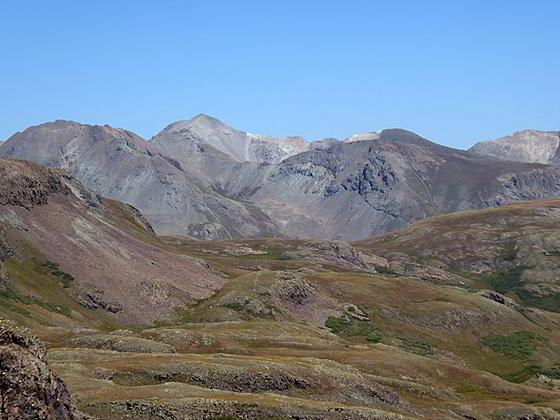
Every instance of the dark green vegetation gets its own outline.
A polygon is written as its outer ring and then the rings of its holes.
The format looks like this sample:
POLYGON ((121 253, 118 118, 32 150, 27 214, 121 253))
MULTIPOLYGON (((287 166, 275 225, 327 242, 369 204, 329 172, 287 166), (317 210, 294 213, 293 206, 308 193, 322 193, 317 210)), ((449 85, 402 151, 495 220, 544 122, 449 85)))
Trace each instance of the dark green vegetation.
POLYGON ((332 332, 343 337, 364 337, 369 342, 375 343, 380 342, 383 336, 381 328, 372 324, 368 321, 358 320, 352 317, 347 316, 335 317, 330 316, 326 319, 325 326, 331 329, 332 332))
POLYGON ((489 284, 493 290, 505 294, 512 292, 519 291, 522 285, 521 277, 524 271, 532 267, 524 266, 513 266, 498 271, 489 275, 488 280, 489 284))
POLYGON ((64 289, 65 288, 69 287, 72 282, 73 280, 74 282, 74 277, 71 275, 67 273, 60 271, 53 271, 51 274, 55 276, 60 278, 63 284, 64 289))
POLYGON ((46 302, 31 296, 22 295, 10 289, 0 289, 0 304, 10 310, 26 316, 32 315, 29 311, 23 307, 13 305, 16 303, 26 306, 31 305, 36 305, 49 311, 61 314, 68 317, 71 317, 71 312, 68 308, 64 306, 46 302))
POLYGON ((560 366, 553 366, 555 367, 547 368, 539 368, 538 372, 547 376, 551 378, 558 379, 560 379, 560 366))
POLYGON ((54 263, 50 261, 45 262, 43 266, 53 270, 55 270, 50 273, 54 276, 60 278, 61 282, 63 283, 63 287, 65 288, 69 287, 71 283, 75 280, 73 276, 60 270, 59 269, 59 265, 58 263, 54 263))
POLYGON ((491 348, 493 351, 501 353, 510 358, 520 360, 525 360, 531 358, 540 342, 544 341, 544 339, 534 332, 524 331, 519 331, 506 336, 502 335, 492 335, 484 336, 482 339, 483 344, 491 348))
POLYGON ((410 338, 402 338, 401 341, 400 347, 406 350, 419 355, 425 356, 434 354, 433 346, 426 342, 418 339, 410 338))
POLYGON ((245 309, 245 305, 241 303, 229 303, 222 305, 225 307, 233 310, 239 312, 243 311, 245 309))
POLYGON ((54 276, 60 278, 64 288, 68 288, 74 280, 75 280, 73 276, 60 270, 60 265, 57 263, 52 262, 47 260, 42 266, 53 270, 55 270, 50 273, 54 276))
POLYGON ((55 263, 47 260, 42 266, 46 267, 53 270, 59 270, 60 267, 58 263, 55 263))
POLYGON ((523 273, 534 268, 534 266, 512 266, 507 268, 501 269, 494 273, 488 276, 488 281, 491 288, 503 294, 514 294, 519 299, 520 303, 549 311, 560 312, 560 291, 549 291, 545 296, 529 292, 530 291, 525 287, 532 284, 529 273, 529 279, 523 279, 523 273))

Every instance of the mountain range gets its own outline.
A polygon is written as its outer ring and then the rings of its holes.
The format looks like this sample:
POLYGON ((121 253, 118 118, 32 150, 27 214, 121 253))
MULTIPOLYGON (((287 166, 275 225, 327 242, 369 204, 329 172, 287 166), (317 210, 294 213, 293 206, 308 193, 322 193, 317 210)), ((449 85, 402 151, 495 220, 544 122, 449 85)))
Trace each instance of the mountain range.
MULTIPOLYGON (((264 237, 356 240, 401 228, 424 218, 462 210, 500 206, 511 201, 560 197, 560 169, 553 165, 553 158, 532 159, 523 154, 515 155, 485 152, 486 143, 479 144, 468 152, 438 145, 406 130, 392 129, 358 134, 343 140, 331 139, 309 142, 300 137, 276 138, 242 132, 206 115, 198 115, 190 120, 174 122, 148 141, 129 131, 105 126, 91 126, 68 121, 57 121, 32 127, 14 135, 0 145, 0 157, 27 160, 67 171, 86 187, 103 196, 131 204, 141 211, 159 235, 185 235, 200 239, 257 238, 264 237)), ((553 134, 532 132, 530 139, 539 138, 541 143, 531 143, 525 149, 538 151, 542 143, 550 144, 550 150, 554 149, 553 134)), ((514 144, 528 144, 527 136, 514 144)), ((490 143, 499 145, 511 141, 506 139, 490 143)))

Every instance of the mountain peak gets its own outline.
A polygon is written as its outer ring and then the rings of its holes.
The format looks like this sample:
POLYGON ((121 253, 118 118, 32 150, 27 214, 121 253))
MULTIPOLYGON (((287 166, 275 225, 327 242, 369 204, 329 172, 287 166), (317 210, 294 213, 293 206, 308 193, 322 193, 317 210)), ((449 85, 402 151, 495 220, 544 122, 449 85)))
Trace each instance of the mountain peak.
POLYGON ((183 120, 172 123, 154 137, 153 141, 174 155, 180 154, 185 151, 186 143, 192 143, 209 145, 239 162, 249 161, 259 163, 276 163, 288 157, 309 149, 311 145, 301 137, 293 136, 282 138, 250 133, 233 128, 215 118, 205 114, 199 114, 188 120, 183 120))
POLYGON ((213 117, 203 113, 200 113, 193 117, 190 121, 195 122, 204 122, 202 123, 211 122, 217 122, 222 123, 221 121, 216 118, 213 117))
POLYGON ((489 156, 496 159, 534 163, 551 164, 560 166, 560 132, 550 131, 542 131, 529 129, 515 132, 511 135, 492 140, 477 143, 468 150, 481 155, 489 156))
POLYGON ((189 120, 187 120, 190 125, 199 125, 207 127, 230 127, 218 119, 213 117, 206 114, 199 114, 189 120))
POLYGON ((216 118, 210 116, 206 114, 198 114, 190 119, 184 120, 179 120, 169 124, 161 131, 158 135, 154 136, 154 139, 160 135, 165 132, 183 132, 197 128, 205 130, 209 130, 221 128, 224 129, 232 129, 221 121, 216 118))

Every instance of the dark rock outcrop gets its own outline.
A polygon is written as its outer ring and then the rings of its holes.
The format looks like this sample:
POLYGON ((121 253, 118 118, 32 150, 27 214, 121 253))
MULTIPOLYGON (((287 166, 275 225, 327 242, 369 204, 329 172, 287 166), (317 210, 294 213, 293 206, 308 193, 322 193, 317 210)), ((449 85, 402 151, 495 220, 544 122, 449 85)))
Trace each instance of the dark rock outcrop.
POLYGON ((503 295, 495 291, 489 290, 484 290, 479 292, 480 296, 484 297, 491 300, 495 302, 517 310, 521 309, 522 307, 514 301, 506 296, 503 295))
POLYGON ((343 260, 355 266, 367 266, 363 259, 361 253, 349 244, 341 241, 310 241, 305 244, 305 246, 319 250, 321 252, 332 255, 335 258, 343 260))
POLYGON ((59 420, 85 419, 85 417, 74 409, 70 395, 65 385, 48 367, 46 361, 46 348, 40 340, 30 334, 28 330, 19 327, 9 321, 0 319, 0 391, 1 395, 0 408, 0 418, 8 420, 34 419, 59 420))
POLYGON ((46 204, 50 194, 57 193, 67 193, 71 191, 62 181, 63 174, 59 171, 47 168, 33 163, 9 160, 2 160, 0 163, 0 205, 10 205, 23 207, 29 209, 35 206, 46 204))
POLYGON ((123 310, 123 306, 119 302, 113 301, 109 301, 104 295, 104 291, 91 286, 86 285, 80 290, 76 292, 76 298, 79 304, 89 309, 102 309, 106 311, 111 313, 115 313, 119 312, 123 310))

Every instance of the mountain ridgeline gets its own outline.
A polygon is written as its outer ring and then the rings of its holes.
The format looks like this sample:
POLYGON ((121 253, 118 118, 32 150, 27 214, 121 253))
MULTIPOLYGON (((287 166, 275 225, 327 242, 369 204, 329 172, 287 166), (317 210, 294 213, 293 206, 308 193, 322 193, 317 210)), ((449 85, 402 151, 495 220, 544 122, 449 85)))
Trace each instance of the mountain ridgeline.
POLYGON ((200 239, 260 238, 264 237, 356 240, 399 229, 423 218, 464 210, 499 206, 514 200, 560 198, 560 168, 542 163, 553 163, 553 159, 520 159, 528 162, 514 162, 511 156, 488 153, 480 146, 469 152, 441 146, 424 139, 409 131, 394 129, 359 134, 344 140, 328 139, 310 143, 299 137, 277 138, 252 134, 234 129, 211 117, 200 115, 190 120, 172 123, 148 142, 128 130, 60 121, 35 126, 14 135, 0 146, 0 157, 27 160, 66 170, 86 187, 103 196, 128 203, 141 210, 159 235, 185 235, 200 239))

